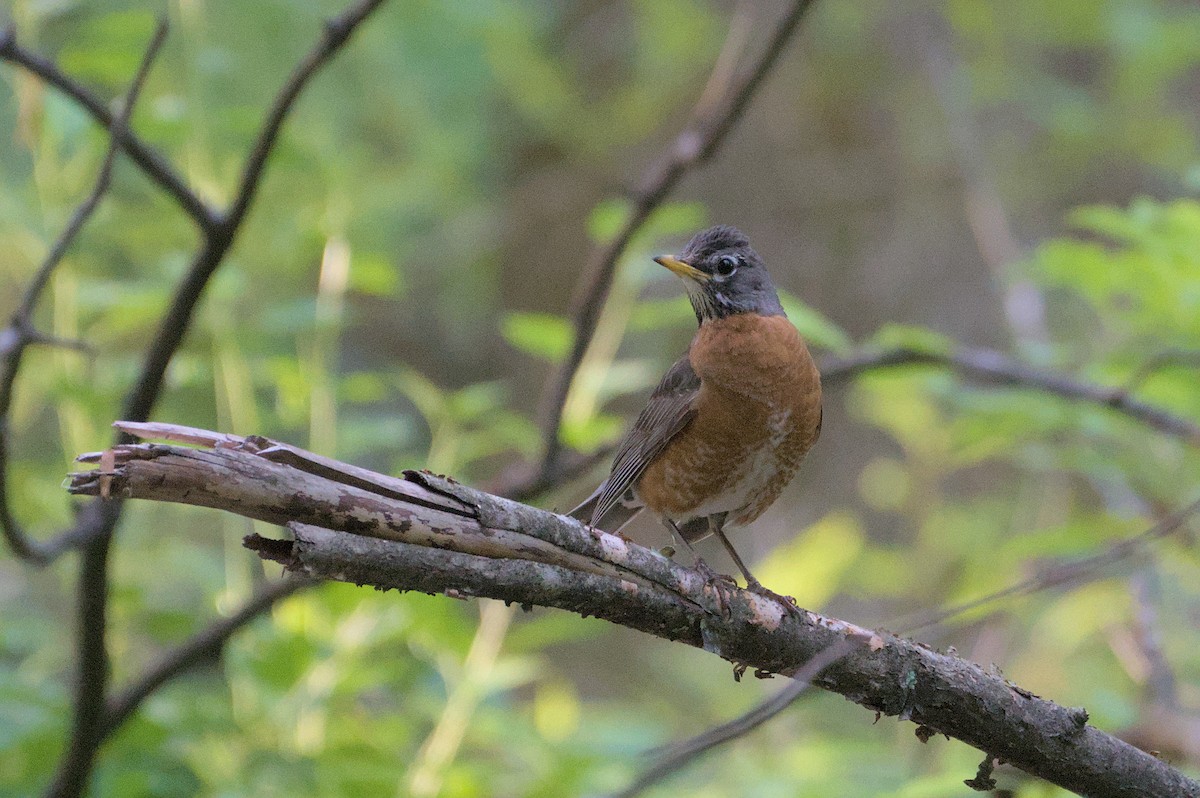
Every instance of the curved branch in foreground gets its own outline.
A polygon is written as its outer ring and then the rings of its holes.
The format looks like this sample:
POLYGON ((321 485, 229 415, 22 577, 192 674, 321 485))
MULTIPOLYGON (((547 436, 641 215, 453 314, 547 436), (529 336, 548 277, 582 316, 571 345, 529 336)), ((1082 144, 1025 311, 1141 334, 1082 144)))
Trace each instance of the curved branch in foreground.
POLYGON ((1200 424, 1152 404, 1131 397, 1126 388, 1109 388, 1077 380, 1062 374, 1029 366, 993 350, 959 347, 944 352, 905 347, 877 351, 869 351, 842 358, 827 359, 821 363, 822 380, 826 385, 852 378, 864 372, 900 366, 926 364, 946 367, 968 377, 1013 387, 1034 389, 1069 399, 1104 406, 1144 423, 1150 427, 1194 445, 1200 444, 1200 424))
MULTIPOLYGON (((1125 560, 1144 550, 1149 544, 1185 529, 1186 522, 1200 511, 1200 498, 1182 509, 1167 516, 1142 533, 1116 542, 1097 553, 1052 566, 1018 582, 975 599, 942 609, 912 616, 886 624, 903 635, 910 635, 917 631, 935 629, 958 615, 1007 598, 1030 595, 1041 590, 1066 584, 1078 584, 1103 575, 1106 566, 1125 560)), ((632 798, 646 788, 684 767, 703 754, 749 733, 784 711, 804 694, 808 685, 806 680, 798 680, 735 719, 713 727, 688 739, 661 749, 661 757, 637 777, 635 781, 615 798, 632 798)), ((1147 750, 1166 747, 1164 745, 1139 746, 1147 750)), ((835 649, 826 649, 825 655, 835 656, 835 649)), ((1186 733, 1176 738, 1187 739, 1186 733)), ((805 667, 812 668, 812 661, 805 667)))
POLYGON ((1200 785, 1148 754, 1088 725, 1086 710, 1060 707, 967 662, 884 632, 876 632, 807 611, 790 614, 780 603, 735 589, 723 609, 701 575, 649 550, 586 527, 571 519, 474 490, 439 476, 409 471, 402 479, 379 475, 258 437, 245 438, 165 425, 118 424, 123 433, 198 443, 210 449, 158 444, 122 445, 105 454, 84 455, 84 461, 114 463, 110 469, 72 475, 72 493, 171 501, 228 509, 247 517, 290 526, 294 541, 249 537, 246 545, 300 573, 382 588, 487 597, 593 615, 673 641, 705 649, 743 667, 791 676, 803 672, 807 662, 831 648, 853 643, 855 650, 829 665, 813 682, 872 710, 909 720, 960 740, 1067 789, 1090 795, 1200 797, 1200 785))

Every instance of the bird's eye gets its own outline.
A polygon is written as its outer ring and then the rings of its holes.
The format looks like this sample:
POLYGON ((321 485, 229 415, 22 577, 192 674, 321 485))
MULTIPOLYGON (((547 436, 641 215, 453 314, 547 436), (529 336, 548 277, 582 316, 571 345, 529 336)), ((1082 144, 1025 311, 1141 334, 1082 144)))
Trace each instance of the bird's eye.
POLYGON ((716 264, 715 272, 716 276, 726 278, 732 275, 741 264, 740 258, 730 255, 724 255, 719 258, 716 264))

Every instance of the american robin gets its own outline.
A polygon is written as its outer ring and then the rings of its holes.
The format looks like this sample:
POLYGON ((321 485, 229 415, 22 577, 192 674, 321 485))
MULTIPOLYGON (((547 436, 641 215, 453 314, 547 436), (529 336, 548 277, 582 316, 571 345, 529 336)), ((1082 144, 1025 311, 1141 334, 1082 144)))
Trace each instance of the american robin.
MULTIPOLYGON (((695 235, 678 256, 660 256, 654 260, 683 279, 699 325, 686 354, 669 369, 617 450, 609 478, 571 514, 599 529, 616 532, 645 508, 656 514, 695 557, 691 544, 713 534, 721 540, 753 591, 776 596, 754 578, 724 533, 754 521, 776 500, 821 432, 822 412, 820 375, 801 335, 786 317, 765 264, 739 229, 718 225, 695 235)), ((697 567, 712 581, 718 576, 696 555, 697 567)))

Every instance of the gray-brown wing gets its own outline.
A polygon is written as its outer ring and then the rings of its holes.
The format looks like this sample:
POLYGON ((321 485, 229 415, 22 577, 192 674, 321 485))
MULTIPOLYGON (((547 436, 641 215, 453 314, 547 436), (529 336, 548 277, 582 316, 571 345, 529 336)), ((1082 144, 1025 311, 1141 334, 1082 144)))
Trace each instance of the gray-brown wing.
POLYGON ((605 515, 622 500, 627 491, 635 484, 649 463, 657 457, 672 439, 684 429, 694 416, 696 399, 701 384, 686 354, 672 366, 653 392, 647 404, 618 448, 610 475, 599 490, 591 517, 591 525, 599 527, 605 515))

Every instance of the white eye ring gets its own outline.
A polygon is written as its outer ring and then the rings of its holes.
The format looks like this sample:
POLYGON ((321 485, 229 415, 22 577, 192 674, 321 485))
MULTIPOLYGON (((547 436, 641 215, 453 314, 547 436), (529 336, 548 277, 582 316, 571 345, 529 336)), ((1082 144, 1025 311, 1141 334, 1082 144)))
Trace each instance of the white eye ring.
POLYGON ((726 279, 734 274, 741 264, 741 259, 732 255, 723 255, 717 261, 713 275, 719 280, 726 279))

